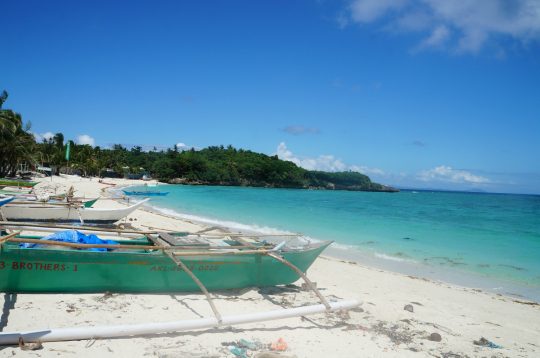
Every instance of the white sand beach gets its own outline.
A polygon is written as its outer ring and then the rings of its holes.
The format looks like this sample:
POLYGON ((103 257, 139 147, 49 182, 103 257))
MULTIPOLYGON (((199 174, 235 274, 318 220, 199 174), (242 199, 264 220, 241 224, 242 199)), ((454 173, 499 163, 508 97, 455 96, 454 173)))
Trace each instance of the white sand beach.
MULTIPOLYGON (((245 357, 271 357, 268 345, 281 338, 289 345, 286 351, 276 353, 283 357, 420 357, 454 358, 461 357, 540 357, 540 305, 500 295, 490 294, 363 266, 361 262, 348 262, 322 255, 306 273, 328 300, 355 299, 365 301, 358 309, 260 323, 193 331, 85 341, 45 342, 40 350, 23 351, 17 346, 0 346, 0 356, 47 357, 68 356, 87 357, 235 357, 228 347, 243 339, 249 342, 260 341, 262 349, 245 351, 245 357), (482 337, 502 347, 501 349, 475 345, 482 337), (429 340, 433 332, 441 336, 441 342, 429 340), (413 312, 403 309, 407 305, 413 306, 413 312)), ((212 317, 212 311, 204 295, 196 292, 172 294, 3 294, 2 332, 55 328, 129 324, 212 317)), ((272 287, 210 292, 221 315, 267 311, 320 303, 312 291, 299 291, 300 279, 293 287, 272 287)), ((105 190, 111 186, 98 183, 98 179, 64 178, 54 177, 52 182, 46 178, 36 188, 36 192, 63 193, 73 184, 77 196, 103 197, 93 206, 99 208, 117 208, 126 204, 108 198, 105 190)), ((154 228, 181 231, 199 231, 202 225, 139 209, 129 216, 128 222, 142 229, 154 228)), ((120 179, 106 179, 110 183, 129 185, 133 181, 120 179)))

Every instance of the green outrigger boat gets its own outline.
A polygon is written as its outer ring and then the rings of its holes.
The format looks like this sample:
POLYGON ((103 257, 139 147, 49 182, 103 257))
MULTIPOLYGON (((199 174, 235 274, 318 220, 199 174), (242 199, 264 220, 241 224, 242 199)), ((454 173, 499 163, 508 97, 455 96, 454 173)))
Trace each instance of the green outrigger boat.
POLYGON ((13 180, 5 179, 0 179, 0 186, 12 186, 23 187, 27 187, 31 188, 40 183, 38 182, 33 183, 22 181, 13 180))
MULTIPOLYGON (((321 253, 332 241, 302 246, 286 246, 286 240, 278 245, 243 240, 246 235, 231 234, 142 232, 123 230, 106 230, 106 234, 130 236, 144 234, 145 237, 132 240, 116 240, 121 245, 89 245, 37 239, 20 235, 20 231, 1 237, 0 270, 0 292, 70 292, 100 293, 107 292, 146 293, 161 292, 176 293, 180 291, 203 291, 216 317, 174 321, 121 325, 64 328, 58 329, 52 328, 0 333, 0 345, 33 342, 80 340, 185 331, 259 322, 349 309, 359 306, 362 302, 352 300, 328 302, 304 273, 321 253), (219 313, 207 289, 215 290, 259 286, 269 286, 296 282, 300 276, 313 291, 323 304, 262 312, 223 316, 219 313), (50 244, 75 247, 72 251, 61 248, 21 248, 17 243, 50 244), (227 246, 215 246, 204 241, 206 235, 228 237, 232 240, 222 240, 227 246), (82 251, 76 248, 119 249, 123 251, 104 252, 82 251)), ((19 224, 3 221, 0 228, 39 231, 58 231, 66 226, 23 223, 19 224)), ((91 241, 83 235, 76 233, 63 233, 53 236, 56 240, 73 236, 86 241, 91 241)), ((84 227, 80 230, 102 235, 101 229, 84 227)))
POLYGON ((77 247, 88 247, 82 244, 70 244, 47 241, 39 241, 55 246, 51 248, 21 248, 19 243, 42 238, 33 236, 9 235, 3 238, 0 256, 0 292, 26 292, 101 293, 105 292, 142 293, 193 291, 202 289, 201 284, 209 290, 215 290, 288 284, 298 281, 300 275, 306 280, 304 274, 321 253, 332 241, 292 247, 262 243, 248 243, 240 237, 231 236, 232 240, 224 241, 231 246, 214 246, 205 242, 201 243, 188 238, 188 233, 155 233, 142 238, 114 240, 120 244, 114 251, 102 252, 77 250, 77 247), (57 244, 76 246, 58 248, 57 244), (198 284, 192 275, 199 279, 198 284))

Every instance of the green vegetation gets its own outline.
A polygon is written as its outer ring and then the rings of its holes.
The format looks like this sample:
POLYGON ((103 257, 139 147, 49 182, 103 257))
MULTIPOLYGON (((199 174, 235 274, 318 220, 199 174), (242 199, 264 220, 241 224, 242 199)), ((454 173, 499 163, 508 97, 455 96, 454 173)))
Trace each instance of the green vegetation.
POLYGON ((268 184, 286 187, 320 186, 325 187, 329 183, 346 186, 358 185, 368 190, 376 190, 381 189, 381 185, 373 183, 366 175, 354 172, 331 173, 306 170, 289 161, 285 161, 278 159, 277 155, 273 156, 253 152, 249 150, 237 149, 230 145, 226 148, 222 146, 213 146, 197 151, 193 149, 186 151, 179 151, 177 146, 164 152, 142 152, 140 147, 136 147, 129 151, 123 149, 126 157, 133 165, 149 169, 151 173, 161 180, 184 177, 189 181, 201 181, 211 183, 245 184, 259 186, 264 186, 268 184))
MULTIPOLYGON (((288 187, 292 188, 325 187, 331 183, 338 189, 369 190, 377 191, 383 188, 380 184, 372 183, 368 176, 354 172, 340 172, 332 173, 306 170, 289 161, 279 160, 277 155, 272 156, 241 149, 237 149, 232 146, 213 146, 197 151, 193 149, 180 151, 176 145, 171 149, 158 151, 155 149, 146 153, 141 147, 134 147, 129 150, 118 144, 111 149, 102 149, 97 145, 94 149, 88 145, 77 145, 71 141, 70 148, 70 168, 84 175, 122 176, 126 173, 137 174, 142 172, 149 173, 163 182, 175 178, 184 178, 188 182, 213 185, 238 185, 288 187)), ((60 169, 68 164, 65 158, 66 149, 65 138, 61 132, 50 138, 46 138, 40 143, 36 143, 30 130, 31 124, 23 125, 21 115, 10 110, 1 110, 0 115, 0 133, 2 140, 0 144, 0 177, 14 176, 18 163, 35 164, 53 167, 57 176, 60 169)), ((0 99, 0 107, 7 98, 5 90, 0 99)))
POLYGON ((4 90, 0 95, 0 177, 13 176, 16 172, 18 163, 30 157, 35 148, 35 144, 34 136, 29 131, 31 127, 30 121, 25 125, 23 125, 21 114, 17 113, 10 109, 2 109, 4 103, 8 97, 8 93, 4 90))

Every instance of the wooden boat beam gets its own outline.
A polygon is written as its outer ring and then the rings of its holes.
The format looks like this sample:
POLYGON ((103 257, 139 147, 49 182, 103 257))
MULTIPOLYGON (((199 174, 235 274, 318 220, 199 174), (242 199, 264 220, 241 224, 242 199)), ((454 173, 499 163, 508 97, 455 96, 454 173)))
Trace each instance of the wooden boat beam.
MULTIPOLYGON (((0 234, 2 230, 2 223, 9 223, 9 222, 5 216, 5 215, 2 210, 0 206, 0 217, 2 220, 2 222, 0 224, 0 234)), ((6 229, 6 232, 9 233, 8 229, 6 229)))
POLYGON ((265 253, 265 255, 273 258, 281 262, 295 271, 307 284, 314 292, 325 306, 326 306, 327 309, 331 309, 330 305, 318 290, 308 278, 295 266, 291 263, 286 260, 281 256, 274 253, 265 253))
POLYGON ((7 241, 13 238, 21 233, 21 231, 17 231, 17 232, 12 233, 2 237, 0 237, 0 243, 7 241))
MULTIPOLYGON (((178 250, 183 251, 189 248, 184 246, 178 247, 173 247, 160 245, 156 246, 144 245, 124 245, 88 244, 73 243, 50 240, 20 238, 10 237, 12 238, 8 241, 20 243, 46 244, 70 247, 83 248, 94 248, 117 249, 130 249, 163 250, 178 250)), ((260 250, 251 250, 228 252, 208 252, 204 251, 174 253, 175 256, 193 256, 216 255, 248 254, 269 252, 273 250, 260 250)), ((199 246, 195 247, 191 246, 189 249, 201 249, 206 250, 210 247, 199 246)), ((228 247, 217 246, 217 248, 223 249, 228 247)), ((245 247, 237 246, 232 248, 236 249, 245 247)))
POLYGON ((82 225, 84 226, 84 221, 80 212, 79 208, 77 207, 76 209, 80 219, 82 225))
MULTIPOLYGON (((43 228, 70 229, 93 231, 108 231, 112 233, 126 233, 143 235, 150 234, 157 235, 164 230, 150 230, 140 231, 130 230, 108 229, 97 227, 88 226, 80 227, 81 226, 76 227, 67 225, 55 224, 49 224, 25 222, 10 222, 6 220, 0 221, 0 225, 4 224, 14 226, 27 226, 36 227, 36 231, 40 231, 37 229, 41 227, 43 228)), ((214 234, 206 233, 202 234, 198 233, 192 233, 188 232, 187 235, 207 236, 224 237, 233 237, 280 237, 301 236, 300 234, 288 235, 278 235, 274 234, 260 235, 259 234, 253 235, 226 233, 218 233, 214 234)))
MULTIPOLYGON (((286 260, 281 256, 272 252, 267 252, 263 254, 270 257, 271 257, 281 262, 295 271, 307 284, 314 292, 326 307, 327 309, 331 308, 329 304, 326 300, 318 290, 308 278, 295 266, 291 263, 286 260)), ((241 238, 234 239, 239 243, 245 246, 249 246, 254 248, 258 247, 254 245, 241 238)))
MULTIPOLYGON (((0 216, 2 220, 2 223, 10 223, 5 216, 5 215, 0 207, 0 216)), ((1 222, 0 224, 1 226, 1 222)))
MULTIPOLYGON (((174 262, 184 270, 195 282, 203 292, 205 294, 208 301, 217 319, 220 324, 222 323, 222 319, 210 296, 208 292, 204 286, 200 281, 187 267, 183 262, 176 257, 174 255, 171 251, 167 249, 163 249, 166 255, 170 257, 173 262, 174 262)), ((164 241, 158 238, 155 238, 150 235, 146 235, 146 237, 156 244, 162 246, 171 248, 169 245, 165 245, 164 241)))

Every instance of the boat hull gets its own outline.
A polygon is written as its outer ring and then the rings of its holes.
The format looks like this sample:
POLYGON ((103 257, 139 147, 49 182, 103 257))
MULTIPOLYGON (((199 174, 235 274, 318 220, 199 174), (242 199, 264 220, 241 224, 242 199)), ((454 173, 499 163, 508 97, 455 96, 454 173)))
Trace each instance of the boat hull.
POLYGON ((34 183, 13 181, 1 180, 0 183, 1 186, 10 186, 27 187, 31 188, 40 183, 38 182, 34 183))
MULTIPOLYGON (((36 203, 25 205, 4 205, 2 209, 6 217, 9 221, 26 222, 56 222, 60 223, 67 222, 80 222, 79 212, 74 208, 62 205, 52 205, 36 203)), ((79 211, 85 223, 97 223, 110 224, 122 219, 130 214, 149 200, 149 198, 139 203, 125 208, 113 209, 81 208, 79 211)))
POLYGON ((11 197, 13 198, 4 198, 0 199, 0 207, 16 199, 16 197, 11 197))
MULTIPOLYGON (((197 291, 201 290, 187 273, 173 263, 171 259, 161 251, 149 252, 142 251, 138 252, 95 252, 78 250, 22 249, 13 243, 9 243, 2 248, 0 256, 0 292, 68 292, 101 293, 105 292, 142 293, 197 291)), ((240 288, 251 286, 269 286, 292 283, 300 279, 296 272, 273 258, 259 254, 244 254, 246 255, 191 256, 178 258, 189 268, 208 290, 240 288)), ((312 249, 300 252, 279 253, 287 260, 305 273, 314 261, 331 242, 329 241, 316 246, 312 249)), ((140 240, 141 245, 149 242, 140 240)))

